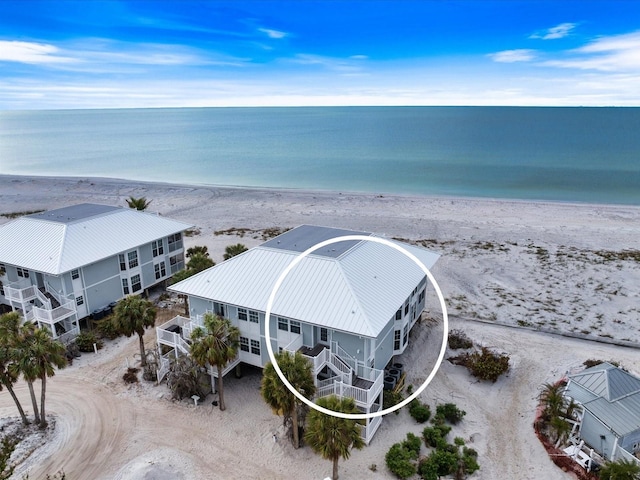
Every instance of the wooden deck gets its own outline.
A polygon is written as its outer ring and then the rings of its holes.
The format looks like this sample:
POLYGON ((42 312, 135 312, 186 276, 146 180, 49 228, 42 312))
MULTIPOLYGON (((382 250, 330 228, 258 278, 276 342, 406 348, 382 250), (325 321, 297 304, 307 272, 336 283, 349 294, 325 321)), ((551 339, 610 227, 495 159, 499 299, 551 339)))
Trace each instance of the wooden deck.
POLYGON ((359 388, 366 390, 368 390, 373 386, 374 382, 371 381, 360 377, 356 377, 353 381, 353 386, 359 388))

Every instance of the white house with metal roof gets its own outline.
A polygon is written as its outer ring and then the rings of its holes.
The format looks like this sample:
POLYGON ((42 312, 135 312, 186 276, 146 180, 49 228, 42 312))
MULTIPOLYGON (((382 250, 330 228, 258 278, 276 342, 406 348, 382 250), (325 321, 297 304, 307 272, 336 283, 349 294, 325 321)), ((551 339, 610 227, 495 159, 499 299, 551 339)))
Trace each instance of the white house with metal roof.
POLYGON ((49 329, 54 337, 65 339, 78 333, 78 321, 92 313, 98 316, 127 294, 134 294, 165 280, 184 267, 183 234, 191 225, 133 209, 94 204, 80 204, 21 217, 0 227, 0 269, 2 285, 0 289, 0 302, 22 311, 26 319, 32 320, 49 329))
POLYGON ((564 394, 578 404, 582 411, 579 416, 579 438, 604 458, 613 461, 623 458, 639 463, 640 447, 640 379, 621 369, 608 363, 602 363, 570 376, 564 394))
MULTIPOLYGON (((359 408, 365 412, 381 410, 385 368, 395 355, 401 354, 408 345, 410 331, 425 308, 427 278, 423 270, 406 255, 384 244, 363 240, 349 240, 331 244, 306 256, 284 280, 273 303, 269 334, 274 350, 302 351, 313 363, 319 397, 334 394, 354 398, 359 408)), ((262 367, 269 361, 266 345, 265 314, 269 297, 278 278, 290 263, 301 253, 323 241, 348 235, 373 236, 368 233, 325 227, 302 225, 224 262, 171 286, 169 290, 189 296, 190 318, 178 317, 158 328, 158 343, 172 348, 168 355, 188 353, 190 334, 195 325, 202 325, 202 314, 210 312, 229 318, 241 330, 239 357, 227 367, 226 372, 240 362, 262 367)), ((428 268, 432 267, 438 258, 437 254, 415 246, 401 244, 428 268)), ((381 416, 368 422, 363 434, 367 443, 379 425, 381 416)), ((169 368, 166 361, 161 375, 169 368)))

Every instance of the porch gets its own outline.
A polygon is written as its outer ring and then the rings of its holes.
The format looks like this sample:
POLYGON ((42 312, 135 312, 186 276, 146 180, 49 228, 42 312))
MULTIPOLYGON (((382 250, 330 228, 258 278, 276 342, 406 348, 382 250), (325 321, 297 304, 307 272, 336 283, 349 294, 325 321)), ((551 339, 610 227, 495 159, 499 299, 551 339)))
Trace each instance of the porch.
MULTIPOLYGON (((198 316, 192 319, 178 315, 160 326, 156 327, 158 349, 163 344, 171 349, 163 355, 160 355, 160 363, 157 375, 157 382, 160 383, 169 371, 172 362, 180 355, 190 355, 191 335, 195 328, 203 326, 203 320, 202 316, 198 316)), ((237 366, 240 362, 239 354, 228 363, 222 371, 223 377, 237 366)), ((207 365, 207 373, 213 378, 218 378, 218 372, 217 368, 207 365)))
POLYGON ((341 397, 349 397, 354 399, 358 407, 369 411, 379 398, 383 389, 383 371, 367 367, 344 351, 336 342, 332 342, 331 347, 320 343, 313 346, 303 345, 300 336, 284 349, 292 352, 298 351, 312 363, 314 377, 316 385, 316 398, 334 395, 341 397), (321 376, 328 376, 322 380, 321 376))
POLYGON ((5 297, 10 301, 12 308, 22 310, 25 321, 33 321, 41 328, 46 328, 51 334, 53 338, 65 342, 69 341, 76 337, 80 332, 77 319, 77 312, 74 300, 64 298, 56 292, 48 291, 44 287, 38 288, 34 285, 29 284, 28 279, 20 282, 15 282, 5 287, 5 297))

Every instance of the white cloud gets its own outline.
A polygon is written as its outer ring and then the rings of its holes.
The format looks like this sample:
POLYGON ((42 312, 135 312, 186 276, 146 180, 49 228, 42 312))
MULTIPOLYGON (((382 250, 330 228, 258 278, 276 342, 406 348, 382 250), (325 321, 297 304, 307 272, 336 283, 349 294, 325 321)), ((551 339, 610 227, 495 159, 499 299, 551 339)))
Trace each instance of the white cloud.
POLYGON ((630 33, 598 38, 584 46, 567 52, 567 57, 563 59, 556 59, 544 62, 544 65, 557 67, 610 72, 619 72, 640 71, 640 31, 630 33))
POLYGON ((525 62, 533 60, 535 58, 536 54, 535 50, 525 49, 514 49, 512 50, 506 50, 494 53, 487 55, 491 58, 496 62, 504 63, 525 62))
POLYGON ((5 61, 32 64, 50 64, 69 63, 74 62, 77 60, 67 56, 57 55, 60 51, 55 45, 48 44, 18 41, 0 41, 0 61, 5 61))
POLYGON ((257 29, 261 32, 266 34, 269 38, 276 39, 281 39, 289 35, 285 32, 280 31, 272 29, 264 28, 257 29))
POLYGON ((529 38, 536 39, 548 40, 557 39, 563 38, 569 35, 573 29, 578 25, 574 23, 563 23, 556 26, 543 31, 532 34, 529 38))

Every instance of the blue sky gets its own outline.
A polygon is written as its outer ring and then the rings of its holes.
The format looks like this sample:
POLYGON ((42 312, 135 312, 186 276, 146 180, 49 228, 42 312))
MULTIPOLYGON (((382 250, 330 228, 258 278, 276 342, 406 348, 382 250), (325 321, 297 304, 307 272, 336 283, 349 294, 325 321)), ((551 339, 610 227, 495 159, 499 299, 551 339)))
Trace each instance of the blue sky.
POLYGON ((315 105, 603 105, 640 106, 640 1, 631 0, 559 0, 323 1, 69 1, 3 0, 0 4, 0 110, 19 109, 208 106, 315 105))

